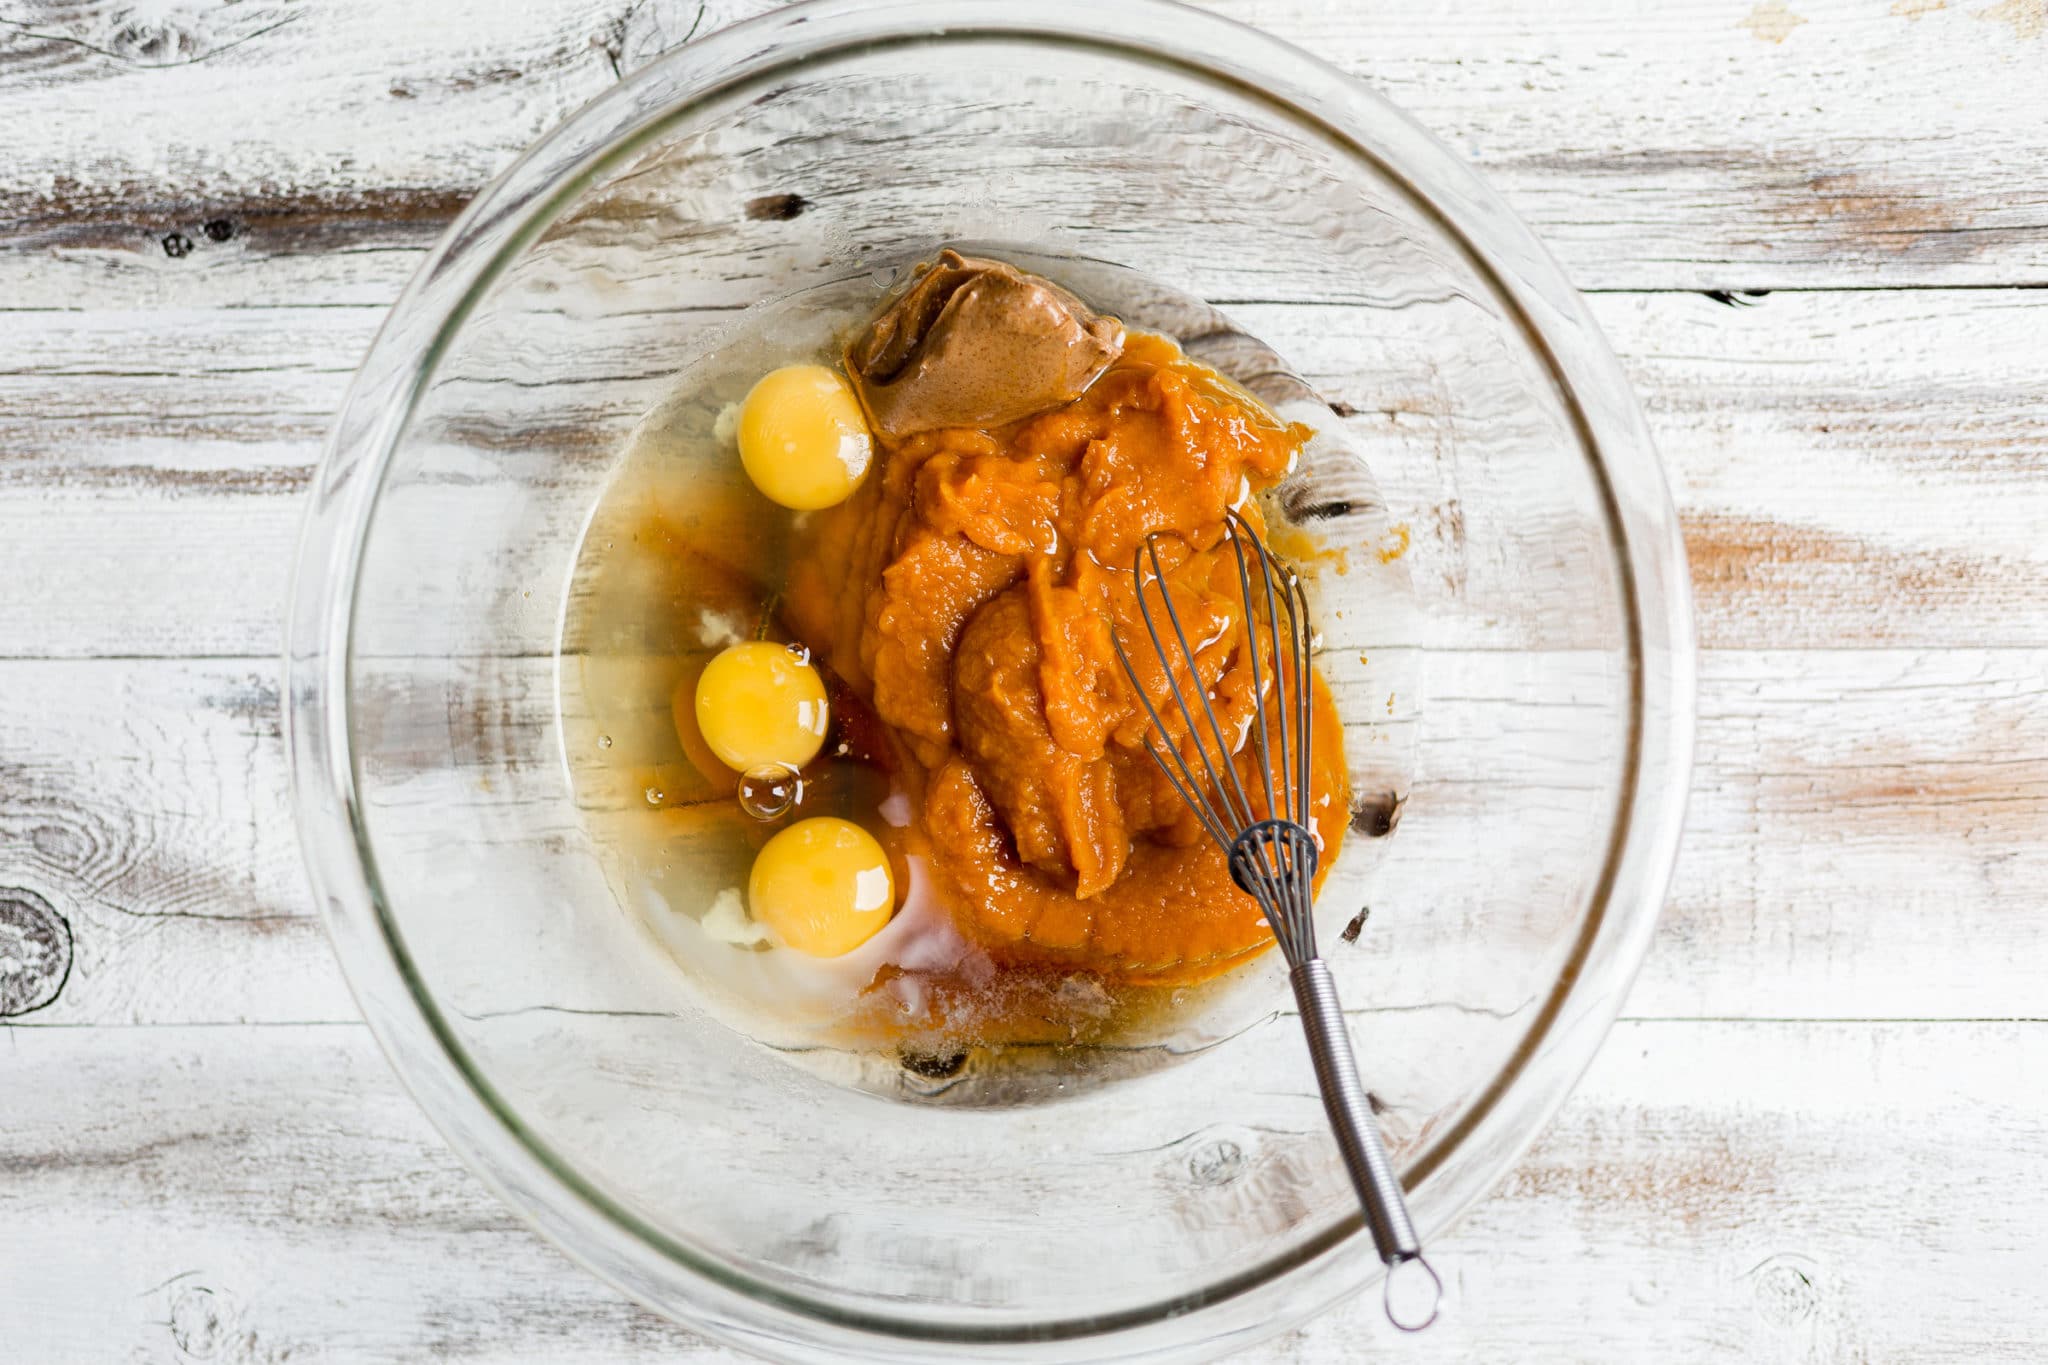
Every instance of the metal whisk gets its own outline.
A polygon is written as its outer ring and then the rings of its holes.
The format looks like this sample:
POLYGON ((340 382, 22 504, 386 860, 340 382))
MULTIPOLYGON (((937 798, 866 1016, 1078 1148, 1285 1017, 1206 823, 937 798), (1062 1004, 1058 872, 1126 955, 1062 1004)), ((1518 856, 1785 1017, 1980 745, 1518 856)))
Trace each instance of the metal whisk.
POLYGON ((1226 857, 1235 882, 1260 905, 1287 963, 1326 1111, 1380 1258, 1388 1269, 1384 1303, 1389 1321, 1404 1331, 1418 1331, 1435 1321, 1443 1284, 1423 1254, 1363 1088, 1329 967, 1317 951, 1311 911, 1319 853, 1311 825, 1311 633, 1302 579, 1271 552, 1248 523, 1231 511, 1225 527, 1235 555, 1245 614, 1245 638, 1255 704, 1252 724, 1234 748, 1199 677, 1196 656, 1170 594, 1154 534, 1133 555, 1137 603, 1186 734, 1180 748, 1140 680, 1120 637, 1112 636, 1118 659, 1153 723, 1147 750, 1226 857), (1427 1275, 1427 1311, 1396 1314, 1395 1272, 1412 1263, 1427 1275), (1248 788, 1234 761, 1238 747, 1253 744, 1258 774, 1248 788), (1147 594, 1147 563, 1173 644, 1163 637, 1147 594), (1181 685, 1169 647, 1176 649, 1191 687, 1181 685))

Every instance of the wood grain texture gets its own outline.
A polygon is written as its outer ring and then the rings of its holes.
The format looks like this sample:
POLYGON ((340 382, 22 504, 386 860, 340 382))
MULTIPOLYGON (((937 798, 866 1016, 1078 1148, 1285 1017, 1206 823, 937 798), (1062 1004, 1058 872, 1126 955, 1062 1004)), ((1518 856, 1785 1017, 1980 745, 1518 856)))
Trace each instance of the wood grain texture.
MULTIPOLYGON (((1595 309, 1643 399, 1687 533, 1703 643, 1710 648, 2048 646, 2048 617, 2031 608, 2048 597, 2048 434, 2048 290, 1774 293, 1738 308, 1692 293, 1599 296, 1595 309)), ((0 378, 0 576, 18 589, 0 596, 0 656, 270 656, 279 646, 284 593, 304 492, 333 408, 382 315, 371 308, 294 308, 27 312, 11 315, 0 378)), ((1335 312, 1320 346, 1289 358, 1312 380, 1349 373, 1358 322, 1335 312)), ((1232 310, 1254 331, 1286 310, 1264 305, 1232 310)), ((1349 420, 1364 426, 1410 419, 1369 407, 1349 420)), ((1329 397, 1369 404, 1338 386, 1329 397)))
POLYGON ((289 818, 274 665, 263 661, 214 664, 104 663, 88 665, 0 662, 0 893, 20 891, 36 896, 69 922, 74 943, 71 979, 38 1019, 108 1023, 353 1018, 310 903, 289 818))
POLYGON ((2048 294, 2032 290, 1774 294, 1728 306, 1704 297, 1605 297, 1594 302, 1645 404, 1684 523, 1703 644, 1713 647, 1985 644, 2037 646, 2048 642, 2048 547, 2039 532, 2048 517, 2048 294))
MULTIPOLYGON (((2016 1362, 2037 1360, 2048 1325, 2041 962, 2048 787, 2048 135, 2048 12, 2039 0, 1588 0, 1359 7, 1303 0, 1219 0, 1212 7, 1306 45, 1376 85, 1490 177, 1584 287, 1644 401, 1686 526, 1703 638, 1700 744, 1687 839, 1667 913, 1624 1020, 1572 1101, 1502 1188, 1443 1241, 1454 1311, 1427 1339, 1389 1340, 1372 1302, 1350 1305, 1242 1360, 2016 1362)), ((0 746, 0 1009, 0 1101, 0 1360, 725 1362, 737 1358, 630 1306, 537 1240, 457 1165, 396 1085, 359 1023, 310 909, 289 819, 274 659, 297 520, 330 415, 389 303, 451 217, 534 137, 666 48, 775 0, 116 4, 115 0, 0 0, 0 746)), ((1329 354, 1290 356, 1309 375, 1344 373, 1335 329, 1329 354)), ((1403 420, 1345 392, 1359 424, 1403 420)))
MULTIPOLYGON (((1749 0, 1642 7, 1629 0, 1585 0, 1567 11, 1501 0, 1406 8, 1303 5, 1299 0, 1233 0, 1212 7, 1296 41, 1376 85, 1490 175, 1585 288, 1748 288, 1814 285, 2048 283, 2048 196, 2038 176, 2048 131, 2038 112, 2042 29, 2022 0, 1893 13, 1873 0, 1803 0, 1781 41, 1757 32, 1749 0)), ((0 299, 21 306, 207 301, 384 302, 466 197, 547 127, 682 36, 773 7, 767 0, 635 0, 507 6, 452 0, 425 14, 400 0, 336 7, 283 3, 183 8, 147 24, 111 2, 0 8, 0 119, 39 128, 0 169, 0 299), (109 127, 108 108, 148 110, 148 118, 109 127)))
MULTIPOLYGON (((1686 844, 1656 945, 1628 1005, 1632 1015, 1675 1018, 2036 1017, 2040 1012, 2037 964, 2048 952, 2048 920, 2026 912, 2048 872, 2040 831, 2048 825, 2048 651, 2026 650, 1714 652, 1704 660, 1700 740, 1686 844)), ((74 974, 62 997, 36 1017, 54 1022, 196 1024, 354 1019, 302 886, 269 662, 104 660, 0 663, 8 709, 0 712, 0 887, 34 892, 69 920, 76 942, 74 974)), ((1506 751, 1543 718, 1506 702, 1460 705, 1506 751)))
MULTIPOLYGON (((2039 1358, 2029 1330, 2048 1310, 2037 1269, 2048 1249, 2048 1195, 2031 1175, 2048 1155, 2048 1106, 2031 1078, 2048 1062, 2048 1024, 1623 1023, 1570 1103, 1503 1188, 1437 1244, 1452 1295, 1446 1320, 1423 1339, 1395 1339, 1370 1296, 1236 1359, 1328 1365, 1365 1358, 1459 1363, 1738 1359, 1759 1362, 2026 1362, 2039 1358)), ((625 1303, 535 1238, 458 1166, 393 1082, 360 1025, 146 1029, 16 1027, 0 1047, 9 1079, 40 1100, 0 1132, 0 1213, 10 1227, 55 1229, 61 1235, 0 1240, 0 1269, 9 1283, 8 1346, 22 1360, 643 1361, 737 1359, 625 1303)))

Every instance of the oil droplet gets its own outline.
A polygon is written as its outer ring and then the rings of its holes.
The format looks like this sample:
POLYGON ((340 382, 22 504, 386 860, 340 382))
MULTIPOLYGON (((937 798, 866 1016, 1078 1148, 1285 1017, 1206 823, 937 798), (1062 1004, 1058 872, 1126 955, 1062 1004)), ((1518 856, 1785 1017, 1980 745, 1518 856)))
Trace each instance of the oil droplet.
POLYGON ((803 786, 799 773, 786 765, 770 763, 749 768, 741 775, 737 795, 742 809, 753 818, 765 821, 774 820, 787 812, 801 799, 803 786))
POLYGON ((613 741, 609 735, 600 734, 597 738, 598 747, 602 749, 608 749, 612 747, 613 741))
POLYGON ((658 787, 650 786, 644 792, 645 800, 651 805, 660 805, 665 796, 658 787))

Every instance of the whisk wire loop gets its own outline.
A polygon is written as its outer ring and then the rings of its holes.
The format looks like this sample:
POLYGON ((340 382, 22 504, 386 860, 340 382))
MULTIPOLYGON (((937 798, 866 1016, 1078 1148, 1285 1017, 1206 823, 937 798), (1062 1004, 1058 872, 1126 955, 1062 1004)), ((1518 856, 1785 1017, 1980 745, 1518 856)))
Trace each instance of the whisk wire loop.
MULTIPOLYGON (((1147 751, 1212 838, 1227 852, 1231 838, 1220 815, 1210 803, 1198 780, 1186 761, 1171 743, 1161 744, 1149 733, 1146 739, 1147 751)), ((1145 689, 1136 681, 1138 676, 1119 636, 1112 630, 1112 644, 1121 665, 1146 711, 1156 735, 1163 737, 1168 733, 1165 722, 1145 689)), ((1153 636, 1156 646, 1159 637, 1153 636)))
MULTIPOLYGON (((1226 522, 1237 568, 1242 598, 1248 605, 1254 600, 1243 540, 1237 533, 1239 516, 1234 511, 1227 514, 1226 522)), ((1254 696, 1262 702, 1266 694, 1256 637, 1258 623, 1248 614, 1244 624, 1254 696)), ((1261 578, 1266 590, 1267 622, 1272 638, 1274 668, 1278 670, 1279 646, 1271 578, 1264 557, 1260 556, 1261 578)), ((1292 809, 1283 812, 1277 808, 1271 764, 1262 762, 1260 775, 1264 785, 1267 815, 1293 819, 1292 809)), ((1269 755, 1271 746, 1267 726, 1265 705, 1261 704, 1254 707, 1258 751, 1262 758, 1269 755)), ((1280 728, 1284 757, 1286 741, 1285 728, 1280 728)), ((1286 786, 1283 756, 1282 792, 1286 786)), ((1273 685, 1281 686, 1277 676, 1273 685)))
POLYGON ((1184 689, 1175 681, 1174 672, 1146 600, 1143 579, 1134 566, 1135 586, 1140 614, 1164 665, 1167 681, 1187 728, 1188 739, 1195 747, 1230 824, 1241 826, 1255 817, 1232 759, 1233 746, 1225 736, 1208 691, 1201 678, 1197 653, 1190 644, 1167 585, 1165 571, 1159 555, 1157 532, 1146 535, 1142 548, 1152 567, 1153 580, 1187 669, 1190 687, 1184 689), (1195 691, 1216 744, 1217 760, 1212 764, 1207 745, 1201 736, 1186 697, 1187 690, 1195 691), (1230 779, 1227 790, 1219 769, 1230 779), (1233 793, 1239 804, 1230 804, 1233 793))

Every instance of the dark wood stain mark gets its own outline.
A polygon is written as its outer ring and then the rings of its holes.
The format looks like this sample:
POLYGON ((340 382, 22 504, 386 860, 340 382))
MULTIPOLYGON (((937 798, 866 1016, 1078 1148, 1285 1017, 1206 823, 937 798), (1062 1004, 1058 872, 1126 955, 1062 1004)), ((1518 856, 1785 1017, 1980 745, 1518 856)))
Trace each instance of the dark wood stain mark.
MULTIPOLYGON (((207 1061, 204 1085, 168 1086, 141 1127, 153 1136, 128 1138, 139 1126, 110 1123, 69 1124, 45 1117, 43 1133, 64 1135, 40 1142, 34 1126, 21 1129, 27 1140, 8 1144, 0 1133, 0 1178, 52 1179, 102 1188, 132 1211, 149 1210, 190 1220, 248 1217, 252 1209, 288 1211, 294 1226, 310 1231, 388 1228, 395 1208, 404 1208, 408 1226, 429 1235, 531 1237, 515 1216, 475 1197, 474 1187, 440 1144, 410 1131, 418 1128, 417 1115, 388 1105, 348 1120, 312 1112, 279 1097, 272 1079, 236 1055, 252 1051, 247 1044, 197 1053, 207 1061), (322 1179, 315 1168, 334 1154, 365 1149, 397 1148, 396 1164, 376 1171, 354 1170, 348 1179, 322 1179)), ((344 1079, 358 1048, 309 1047, 289 1041, 289 1024, 282 1046, 303 1050, 307 1065, 341 1066, 344 1079)), ((227 1360, 277 1362, 283 1355, 224 1355, 227 1360)), ((144 1070, 145 1085, 164 1075, 144 1070)))
POLYGON ((582 424, 570 422, 526 422, 473 417, 444 421, 438 435, 448 443, 466 448, 499 452, 546 452, 565 458, 593 456, 608 460, 617 454, 620 437, 616 428, 597 418, 582 424))
POLYGON ((1625 1115, 1638 1121, 1634 1125, 1616 1124, 1611 1114, 1604 1129, 1583 1118, 1572 1133, 1555 1128, 1503 1184, 1501 1198, 1567 1200, 1589 1207, 1627 1202, 1649 1208, 1687 1228, 1745 1226, 1759 1207, 1781 1194, 1781 1175, 1771 1155, 1785 1150, 1787 1139, 1766 1134, 1716 1134, 1703 1141, 1699 1132, 1645 1128, 1646 1115, 1625 1115), (1561 1164, 1551 1153, 1595 1153, 1599 1159, 1578 1164, 1561 1164))
POLYGON ((208 240, 218 243, 230 240, 235 234, 235 224, 227 218, 215 218, 207 221, 202 225, 202 233, 208 240))
POLYGON ((524 78, 524 72, 518 68, 508 67, 495 67, 479 71, 463 73, 450 79, 447 84, 451 90, 464 93, 494 85, 514 83, 524 78))
POLYGON ((1928 238, 1954 237, 1974 214, 1942 193, 1889 186, 1860 171, 1831 171, 1808 175, 1800 187, 1805 193, 1780 204, 1774 212, 1783 221, 1804 220, 1801 199, 1811 205, 1812 223, 1825 229, 1830 240, 1842 249, 1872 248, 1891 253, 1905 252, 1928 238))
POLYGON ((968 1055, 964 1050, 942 1055, 924 1053, 906 1049, 898 1055, 903 1068, 920 1077, 937 1080, 951 1078, 958 1075, 965 1067, 968 1061, 968 1055))
POLYGON ((1935 755, 1889 762, 1880 758, 1864 763, 1759 774, 1754 804, 1759 817, 1813 813, 1838 820, 1842 812, 1856 811, 1856 829, 1867 837, 1889 829, 1904 837, 2025 840, 2048 822, 2048 758, 1986 761, 1948 760, 1935 755))
POLYGON ((1959 551, 1901 552, 1835 532, 1734 515, 1695 514, 1682 519, 1695 588, 1704 606, 1728 608, 1727 599, 1761 594, 1779 605, 1772 618, 1782 615, 1781 607, 1805 604, 1814 612, 1829 616, 1838 639, 1888 637, 1903 624, 1899 607, 1906 604, 1919 616, 1960 599, 1984 598, 1994 589, 2017 592, 2023 580, 2039 580, 2039 571, 2005 561, 1974 558, 1959 551), (1843 608, 1871 613, 1870 629, 1859 630, 1843 608))
POLYGON ((61 995, 73 966, 73 938, 69 922, 38 894, 19 888, 0 888, 0 1017, 21 1016, 47 1007, 61 995))
POLYGON ((1312 521, 1338 519, 1350 515, 1359 508, 1353 500, 1342 498, 1313 501, 1314 489, 1307 481, 1282 489, 1281 496, 1283 510, 1290 521, 1298 525, 1312 521))
POLYGON ((241 221, 244 233, 261 241, 273 253, 320 250, 372 244, 427 245, 437 238, 474 196, 474 187, 395 187, 371 191, 335 193, 307 191, 210 208, 209 212, 230 214, 241 221))
POLYGON ((762 196, 749 200, 745 207, 745 215, 748 219, 758 221, 786 221, 795 219, 811 207, 811 201, 797 193, 783 193, 762 196))
POLYGON ((311 467, 270 466, 198 469, 143 465, 91 465, 43 467, 25 466, 0 456, 0 487, 28 487, 82 491, 152 492, 174 496, 298 496, 310 487, 313 475, 311 467))
MULTIPOLYGON (((1609 180, 1642 182, 1710 176, 1717 183, 1749 195, 1777 231, 1756 241, 1783 258, 1788 241, 1819 236, 1808 248, 1877 260, 1919 249, 1963 259, 1995 246, 2039 237, 2039 225, 1994 226, 1986 222, 2011 211, 2011 204, 1962 198, 1936 185, 1892 184, 1881 170, 1824 164, 1808 156, 1731 148, 1704 147, 1555 152, 1510 159, 1496 164, 1499 171, 1536 171, 1609 180)), ((1648 186, 1640 183, 1630 188, 1639 193, 1648 186)))
POLYGON ((1721 514, 1706 514, 1684 518, 1684 534, 1692 578, 1703 589, 1738 589, 1785 569, 1809 569, 1819 560, 1853 564, 1866 557, 1863 547, 1842 537, 1768 521, 1721 514))
POLYGON ((1332 413, 1341 418, 1351 418, 1359 415, 1361 410, 1355 405, 1343 400, 1328 400, 1327 405, 1332 413))
POLYGON ((1758 159, 1731 148, 1676 148, 1638 147, 1621 150, 1580 151, 1576 150, 1551 151, 1504 159, 1490 164, 1498 171, 1534 170, 1615 178, 1641 178, 1700 171, 1714 172, 1725 177, 1755 168, 1758 159))
MULTIPOLYGON (((262 939, 319 928, 319 920, 313 915, 293 912, 251 913, 218 913, 172 909, 141 909, 110 903, 107 909, 133 919, 148 921, 171 920, 230 926, 232 933, 247 929, 262 939)), ((235 889, 232 878, 202 865, 185 872, 174 867, 167 875, 176 879, 174 885, 192 890, 187 899, 202 903, 219 903, 235 889)))
POLYGON ((82 1140, 66 1148, 0 1152, 0 1174, 25 1176, 77 1172, 116 1172, 133 1177, 140 1169, 158 1163, 166 1155, 189 1146, 211 1146, 231 1139, 234 1147, 245 1147, 250 1134, 239 1130, 231 1132, 197 1129, 170 1133, 142 1142, 108 1148, 88 1148, 82 1140))
MULTIPOLYGON (((445 1361, 478 1358, 481 1343, 522 1343, 504 1350, 531 1349, 531 1342, 554 1342, 565 1357, 583 1351, 588 1343, 599 1340, 619 1355, 677 1360, 702 1351, 701 1338, 619 1296, 594 1294, 573 1298, 557 1291, 489 1303, 456 1294, 432 1301, 419 1313, 419 1359, 445 1361)), ((492 1235, 532 1236, 525 1226, 508 1217, 503 1228, 487 1228, 492 1235)))
POLYGON ((1370 915, 1370 906, 1363 906, 1340 934, 1341 940, 1346 943, 1356 943, 1370 915))
POLYGON ((162 232, 165 221, 208 225, 199 231, 212 240, 218 224, 269 254, 284 255, 373 246, 425 246, 432 242, 473 196, 474 187, 389 187, 367 191, 254 187, 244 195, 184 195, 161 186, 131 183, 99 186, 61 179, 48 194, 0 191, 0 252, 38 252, 51 248, 133 250, 148 242, 176 258, 190 252, 194 244, 183 231, 162 232))
POLYGON ((1360 797, 1352 810, 1350 824, 1352 829, 1370 838, 1380 838, 1391 834, 1398 827, 1407 799, 1406 794, 1390 792, 1360 797))
POLYGON ((2048 566, 2016 554, 1980 549, 1963 538, 1940 544, 1897 544, 1762 518, 1696 513, 1682 517, 1703 637, 1710 646, 1757 648, 1817 644, 1829 647, 1869 644, 1910 645, 1955 638, 1960 629, 1976 644, 2037 644, 2040 626, 2016 614, 2015 604, 2043 600, 2048 593, 2048 566))

